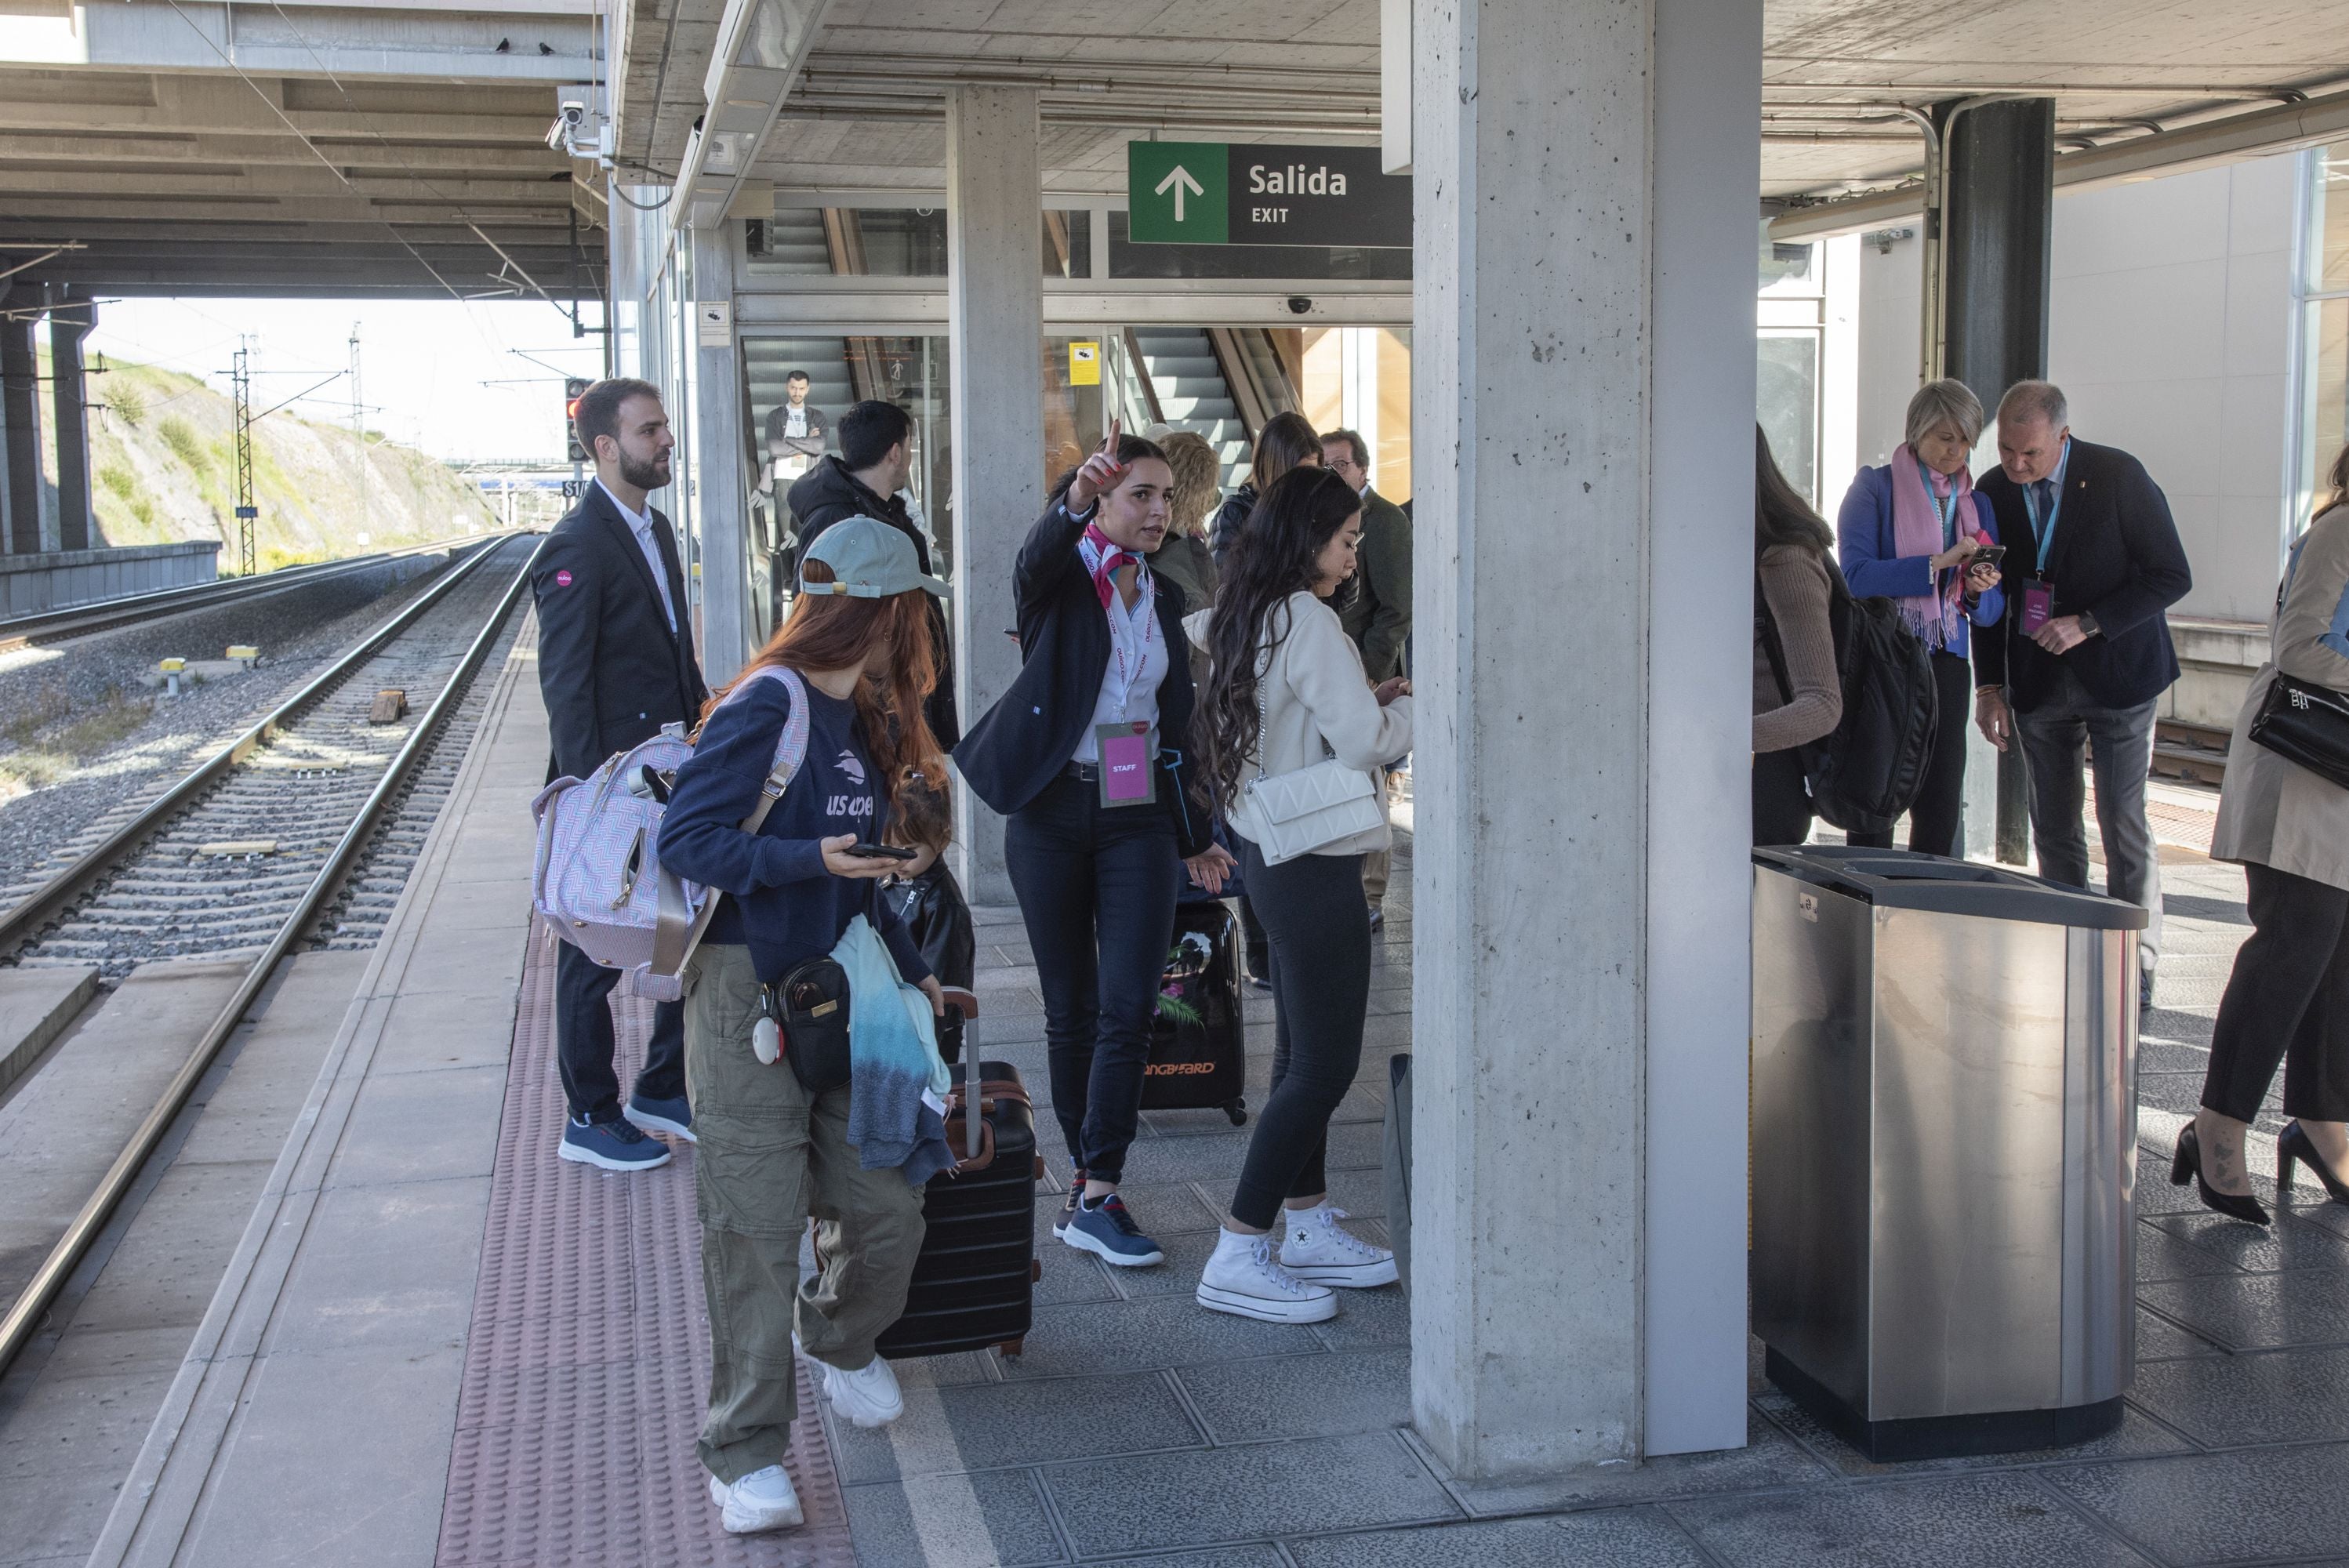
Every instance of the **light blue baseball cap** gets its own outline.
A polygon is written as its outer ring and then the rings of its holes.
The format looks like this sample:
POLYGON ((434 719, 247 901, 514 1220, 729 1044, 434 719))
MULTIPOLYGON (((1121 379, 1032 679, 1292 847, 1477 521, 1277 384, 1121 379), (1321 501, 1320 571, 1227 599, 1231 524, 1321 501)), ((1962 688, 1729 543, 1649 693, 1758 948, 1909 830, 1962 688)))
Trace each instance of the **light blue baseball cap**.
POLYGON ((878 599, 920 589, 942 598, 949 595, 948 584, 922 572, 912 540, 901 530, 870 516, 858 515, 844 520, 825 530, 802 553, 799 592, 878 599), (822 562, 831 569, 833 582, 808 583, 803 566, 810 562, 822 562))

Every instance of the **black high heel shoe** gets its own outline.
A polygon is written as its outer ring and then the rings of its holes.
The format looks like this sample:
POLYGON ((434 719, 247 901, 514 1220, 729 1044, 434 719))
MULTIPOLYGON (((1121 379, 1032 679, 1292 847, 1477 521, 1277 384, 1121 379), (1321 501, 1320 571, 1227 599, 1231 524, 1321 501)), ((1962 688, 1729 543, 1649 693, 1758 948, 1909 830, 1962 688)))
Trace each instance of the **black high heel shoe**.
POLYGON ((2319 1179, 2332 1202, 2349 1204, 2349 1185, 2337 1179, 2319 1155, 2304 1130, 2296 1119, 2287 1124, 2278 1140, 2277 1187, 2279 1205, 2288 1198, 2295 1161, 2307 1166, 2319 1179))
POLYGON ((2224 1193, 2212 1188, 2203 1177, 2200 1166, 2199 1141, 2193 1123, 2189 1120, 2179 1131, 2169 1178, 2173 1185, 2183 1186, 2192 1178, 2202 1203, 2216 1212, 2263 1226, 2272 1223, 2269 1213, 2254 1196, 2224 1193))

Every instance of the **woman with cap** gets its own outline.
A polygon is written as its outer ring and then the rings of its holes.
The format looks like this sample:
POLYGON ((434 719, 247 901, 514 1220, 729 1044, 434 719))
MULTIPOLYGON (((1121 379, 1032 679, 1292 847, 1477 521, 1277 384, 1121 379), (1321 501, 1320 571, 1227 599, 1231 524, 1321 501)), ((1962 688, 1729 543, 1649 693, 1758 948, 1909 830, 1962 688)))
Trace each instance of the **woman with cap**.
POLYGON ((697 1116, 697 1189, 713 1360, 709 1413, 698 1444, 726 1531, 742 1534, 800 1524, 802 1512, 783 1465, 795 1411, 794 1341, 822 1367, 824 1391, 842 1418, 876 1427, 902 1413, 902 1397, 874 1340, 900 1315, 924 1232, 921 1190, 899 1169, 864 1170, 848 1140, 849 1087, 809 1093, 793 1065, 758 1054, 762 988, 806 960, 831 954, 858 915, 872 923, 901 975, 943 1012, 943 991, 879 890, 901 861, 854 852, 885 838, 896 811, 887 782, 915 773, 942 783, 945 768, 923 710, 936 677, 926 599, 947 588, 920 572, 912 542, 891 525, 862 515, 835 524, 807 548, 790 617, 737 678, 708 704, 692 757, 678 769, 658 841, 662 867, 726 895, 686 970, 686 1076, 697 1116), (744 831, 793 721, 804 724, 804 758, 754 832, 744 831), (823 1273, 802 1284, 799 1245, 811 1212, 818 1215, 823 1273))
POLYGON ((1073 1166, 1068 1202, 1053 1230, 1067 1243, 1123 1268, 1157 1264, 1164 1257, 1116 1196, 1128 1147, 1136 1134, 1151 1026, 1173 931, 1179 876, 1218 892, 1232 858, 1213 843, 1186 748, 1195 696, 1184 632, 1185 594, 1146 563, 1165 535, 1173 476, 1162 449, 1112 426, 1100 449, 1061 480, 1015 561, 1014 587, 1023 666, 1004 696, 973 726, 953 755, 973 792, 1006 818, 1005 859, 1033 951, 1045 1006, 1053 1104, 1073 1166))

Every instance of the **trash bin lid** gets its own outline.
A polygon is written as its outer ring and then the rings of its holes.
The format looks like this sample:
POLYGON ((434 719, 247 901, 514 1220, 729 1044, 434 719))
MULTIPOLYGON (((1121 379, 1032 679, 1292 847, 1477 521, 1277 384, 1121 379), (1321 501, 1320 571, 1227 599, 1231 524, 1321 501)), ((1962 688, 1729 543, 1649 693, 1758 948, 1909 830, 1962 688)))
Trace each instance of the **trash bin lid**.
POLYGON ((2014 870, 1902 851, 1823 844, 1754 849, 1754 864, 1853 896, 1877 906, 2102 930, 2142 930, 2148 923, 2147 912, 2137 905, 2066 887, 2014 870))

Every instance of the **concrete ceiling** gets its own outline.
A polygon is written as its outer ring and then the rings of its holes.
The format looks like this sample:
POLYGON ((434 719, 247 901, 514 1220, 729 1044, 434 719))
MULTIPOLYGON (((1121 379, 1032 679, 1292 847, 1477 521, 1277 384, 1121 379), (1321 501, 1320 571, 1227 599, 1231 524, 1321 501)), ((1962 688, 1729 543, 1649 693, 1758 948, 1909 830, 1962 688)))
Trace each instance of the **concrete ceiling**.
POLYGON ((93 295, 135 293, 569 298, 601 294, 602 190, 574 183, 574 171, 593 169, 545 146, 559 84, 588 82, 600 69, 589 0, 498 0, 493 10, 467 9, 451 0, 340 0, 329 5, 228 5, 199 0, 116 0, 79 6, 55 0, 0 0, 0 272, 67 246, 16 273, 15 305, 37 284, 93 295))
MULTIPOLYGON (((1120 190, 1125 141, 1151 130, 1237 139, 1373 139, 1378 127, 1379 0, 833 0, 817 45, 752 172, 780 188, 937 190, 943 179, 942 88, 947 80, 1030 80, 1042 88, 1047 181, 1056 191, 1120 190)), ((1897 110, 1988 90, 2054 91, 2066 150, 2106 145, 2349 81, 2349 0, 1770 0, 1766 11, 1761 195, 1816 200, 1913 177, 1921 165, 1920 136, 1897 110)), ((677 170, 695 116, 722 0, 634 0, 622 49, 619 148, 628 176, 657 184, 677 170)))

